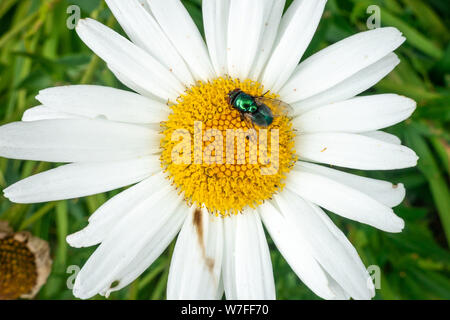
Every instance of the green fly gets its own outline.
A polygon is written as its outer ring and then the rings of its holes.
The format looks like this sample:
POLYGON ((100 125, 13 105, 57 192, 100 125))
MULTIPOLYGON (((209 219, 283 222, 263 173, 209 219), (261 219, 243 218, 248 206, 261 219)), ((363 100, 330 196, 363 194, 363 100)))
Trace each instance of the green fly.
POLYGON ((259 127, 265 128, 271 125, 276 117, 284 116, 288 116, 292 109, 289 105, 281 101, 275 99, 271 99, 264 96, 257 97, 247 94, 240 89, 236 89, 228 93, 228 103, 235 109, 240 112, 241 118, 252 127, 255 125, 259 127))

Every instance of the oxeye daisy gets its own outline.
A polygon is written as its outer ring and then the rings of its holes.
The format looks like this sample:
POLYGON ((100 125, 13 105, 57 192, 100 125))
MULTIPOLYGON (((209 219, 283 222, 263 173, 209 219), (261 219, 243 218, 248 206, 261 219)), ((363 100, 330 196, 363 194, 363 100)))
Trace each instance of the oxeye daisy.
POLYGON ((204 39, 180 0, 106 0, 107 4, 130 40, 92 19, 80 20, 76 30, 81 39, 103 60, 118 79, 132 91, 89 85, 56 87, 42 90, 36 98, 43 104, 25 111, 22 121, 0 126, 0 157, 66 163, 56 168, 24 179, 4 190, 5 196, 16 203, 36 203, 81 197, 130 186, 100 207, 90 218, 86 228, 66 238, 74 248, 99 245, 77 276, 73 292, 76 297, 86 299, 98 294, 107 295, 128 285, 147 269, 176 237, 167 286, 167 298, 173 299, 232 299, 276 299, 275 287, 269 250, 263 225, 294 272, 315 294, 325 299, 371 299, 375 293, 370 277, 355 249, 323 210, 390 232, 401 232, 405 223, 392 211, 405 197, 404 185, 367 178, 341 171, 335 167, 363 170, 391 170, 416 166, 417 156, 394 136, 380 130, 405 120, 413 113, 416 105, 411 99, 392 94, 358 96, 390 73, 400 61, 394 52, 405 40, 396 28, 381 28, 356 34, 302 60, 322 16, 327 0, 295 0, 283 15, 285 0, 203 0, 204 39))

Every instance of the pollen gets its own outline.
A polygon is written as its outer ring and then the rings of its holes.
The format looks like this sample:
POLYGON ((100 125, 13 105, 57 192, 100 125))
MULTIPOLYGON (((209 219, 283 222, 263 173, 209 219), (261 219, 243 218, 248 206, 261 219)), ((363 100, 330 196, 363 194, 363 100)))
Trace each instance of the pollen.
POLYGON ((161 156, 161 165, 169 180, 185 198, 188 204, 206 208, 212 214, 225 216, 242 212, 246 207, 255 208, 284 188, 284 180, 296 161, 294 142, 295 133, 290 118, 286 116, 275 117, 273 122, 268 128, 261 128, 253 124, 229 103, 228 94, 237 88, 254 97, 263 96, 270 99, 277 99, 277 95, 271 92, 266 92, 260 83, 249 80, 242 81, 235 79, 224 77, 206 83, 200 81, 190 88, 173 103, 168 103, 172 111, 166 122, 162 123, 161 156))

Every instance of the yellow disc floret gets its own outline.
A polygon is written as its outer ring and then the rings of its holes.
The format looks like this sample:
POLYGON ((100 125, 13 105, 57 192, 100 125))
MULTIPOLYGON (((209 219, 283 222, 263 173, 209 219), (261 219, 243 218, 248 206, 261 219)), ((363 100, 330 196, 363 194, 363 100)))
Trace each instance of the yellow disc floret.
POLYGON ((295 162, 294 137, 290 119, 286 116, 276 117, 271 125, 265 129, 254 125, 229 104, 228 94, 237 88, 254 97, 262 96, 273 99, 277 98, 276 94, 264 92, 262 84, 249 80, 241 81, 237 79, 219 78, 207 83, 200 82, 190 88, 171 105, 172 112, 167 121, 162 124, 163 137, 161 141, 162 152, 161 159, 162 166, 169 178, 190 204, 206 207, 211 213, 225 215, 240 213, 245 207, 254 208, 270 198, 284 187, 283 181, 295 162))

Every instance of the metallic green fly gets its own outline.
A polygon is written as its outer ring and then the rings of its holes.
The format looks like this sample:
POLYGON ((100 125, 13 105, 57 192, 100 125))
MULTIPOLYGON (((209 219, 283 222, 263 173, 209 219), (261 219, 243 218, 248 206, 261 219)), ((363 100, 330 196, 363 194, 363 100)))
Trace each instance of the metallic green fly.
POLYGON ((262 128, 265 128, 271 125, 276 117, 287 116, 291 113, 292 109, 289 105, 279 100, 267 98, 263 96, 257 97, 247 94, 240 89, 236 89, 228 93, 228 103, 235 109, 240 112, 241 117, 251 128, 255 125, 262 128))

